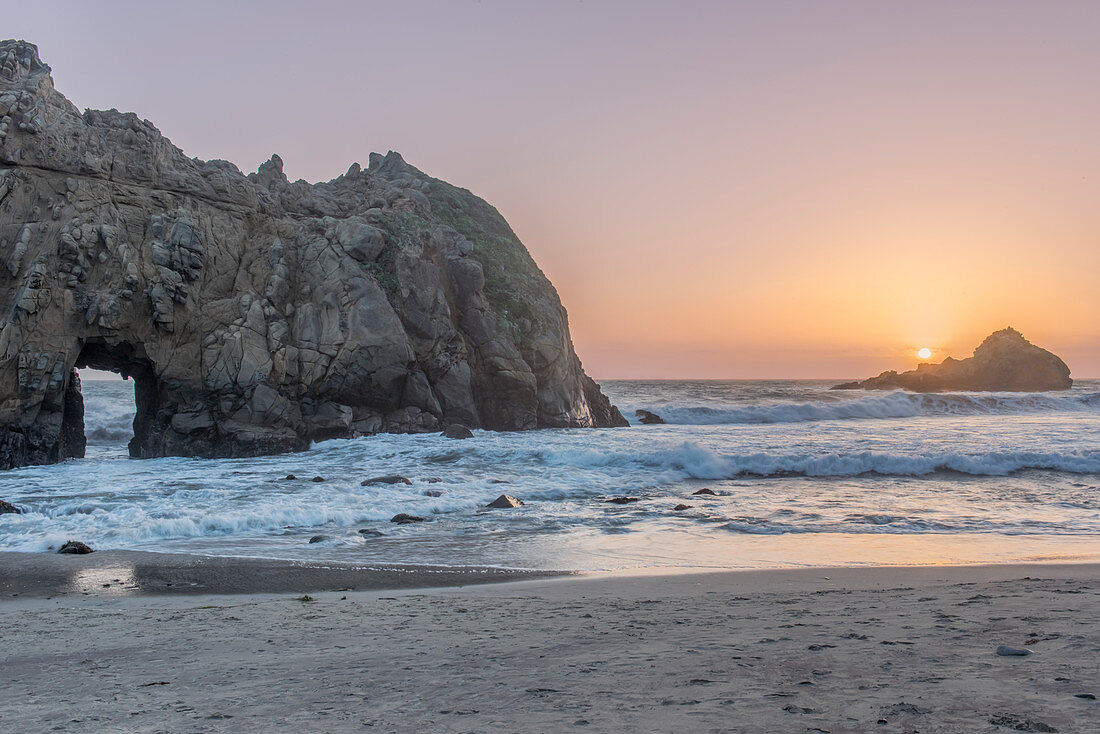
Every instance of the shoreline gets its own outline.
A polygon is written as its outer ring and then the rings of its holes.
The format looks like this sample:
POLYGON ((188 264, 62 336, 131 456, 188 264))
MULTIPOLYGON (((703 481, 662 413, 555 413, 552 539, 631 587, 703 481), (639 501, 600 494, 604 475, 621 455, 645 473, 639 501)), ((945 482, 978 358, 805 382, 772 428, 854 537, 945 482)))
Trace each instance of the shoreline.
POLYGON ((726 568, 714 567, 643 567, 610 571, 538 570, 477 566, 445 566, 410 564, 326 562, 120 550, 104 550, 84 555, 0 551, 0 602, 23 598, 50 598, 67 596, 142 597, 192 595, 264 595, 290 593, 408 591, 454 588, 485 584, 518 584, 564 580, 604 582, 659 579, 667 583, 688 578, 687 583, 737 583, 747 589, 797 588, 823 579, 857 588, 878 584, 881 577, 897 574, 929 582, 976 580, 984 582, 1031 574, 1041 574, 1057 578, 1100 577, 1100 562, 1093 560, 1033 560, 996 563, 914 563, 726 568))

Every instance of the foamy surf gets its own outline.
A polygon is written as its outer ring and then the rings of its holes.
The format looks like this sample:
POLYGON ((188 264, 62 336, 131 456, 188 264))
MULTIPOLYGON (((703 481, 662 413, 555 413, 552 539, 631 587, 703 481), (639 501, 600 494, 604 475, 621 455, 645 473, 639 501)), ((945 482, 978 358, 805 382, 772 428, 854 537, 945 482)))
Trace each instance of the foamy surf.
POLYGON ((1100 409, 1100 393, 1064 394, 951 393, 935 394, 919 394, 896 391, 885 393, 857 393, 858 397, 801 403, 770 403, 717 407, 686 404, 652 404, 629 406, 623 412, 636 424, 634 410, 643 409, 657 413, 667 424, 688 425, 756 424, 843 420, 863 420, 972 415, 1006 415, 1049 412, 1094 412, 1100 409))
POLYGON ((600 430, 554 430, 512 433, 476 431, 474 439, 458 441, 435 435, 389 435, 321 442, 305 453, 247 459, 205 460, 170 458, 137 461, 125 458, 133 396, 129 383, 88 383, 85 389, 88 433, 102 437, 86 459, 4 473, 0 496, 25 509, 25 514, 0 516, 0 549, 43 553, 75 538, 97 547, 314 560, 496 565, 535 568, 603 568, 689 562, 687 538, 723 544, 736 537, 874 534, 980 534, 1001 536, 1088 537, 1100 531, 1100 412, 1096 384, 1059 395, 917 395, 890 393, 835 396, 824 383, 604 383, 619 405, 648 405, 670 421, 667 425, 600 430), (514 510, 490 510, 484 506, 504 492, 519 497, 527 504, 514 510), (394 473, 407 476, 413 484, 360 486, 366 477, 394 473), (426 517, 424 524, 396 525, 389 520, 400 512, 426 517), (612 496, 636 498, 625 504, 607 503, 612 496), (693 495, 704 486, 715 495, 693 495))

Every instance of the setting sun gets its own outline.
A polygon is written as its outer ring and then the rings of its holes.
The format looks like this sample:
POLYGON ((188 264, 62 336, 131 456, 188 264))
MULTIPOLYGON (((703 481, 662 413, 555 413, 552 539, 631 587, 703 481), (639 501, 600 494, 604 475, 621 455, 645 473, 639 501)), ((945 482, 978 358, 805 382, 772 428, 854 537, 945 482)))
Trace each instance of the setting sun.
POLYGON ((925 347, 918 350, 917 354, 919 358, 924 359, 929 359, 932 353, 930 349, 925 347))

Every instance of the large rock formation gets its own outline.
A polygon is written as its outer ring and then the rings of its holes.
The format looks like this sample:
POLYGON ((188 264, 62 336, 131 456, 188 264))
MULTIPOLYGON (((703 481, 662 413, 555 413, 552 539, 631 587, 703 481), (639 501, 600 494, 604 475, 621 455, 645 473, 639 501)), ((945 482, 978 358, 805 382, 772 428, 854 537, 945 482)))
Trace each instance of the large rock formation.
POLYGON ((1032 344, 1019 332, 1009 327, 989 335, 969 358, 959 360, 949 357, 939 364, 922 363, 914 370, 902 373, 888 371, 867 380, 836 385, 833 389, 903 389, 920 392, 965 391, 1010 391, 1031 392, 1069 389, 1072 385, 1069 367, 1053 353, 1032 344))
POLYGON ((397 153, 372 154, 366 171, 355 163, 345 175, 320 185, 288 180, 276 155, 246 178, 231 162, 190 160, 149 122, 117 110, 80 112, 53 87, 49 70, 30 43, 3 40, 0 50, 0 315, 0 467, 52 462, 83 453, 82 401, 75 367, 113 370, 136 379, 137 412, 131 455, 243 456, 306 448, 312 440, 387 432, 436 431, 451 423, 496 430, 623 425, 627 423, 582 369, 569 337, 566 314, 554 289, 500 215, 485 201, 409 166, 397 153))

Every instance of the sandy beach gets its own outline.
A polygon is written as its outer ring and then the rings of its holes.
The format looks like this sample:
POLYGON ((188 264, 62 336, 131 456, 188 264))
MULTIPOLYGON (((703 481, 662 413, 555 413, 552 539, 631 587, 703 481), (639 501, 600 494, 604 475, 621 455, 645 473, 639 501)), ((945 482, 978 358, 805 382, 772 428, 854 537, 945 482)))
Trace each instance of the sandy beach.
MULTIPOLYGON (((188 594, 140 592, 102 576, 136 554, 105 553, 75 558, 5 554, 4 598, 0 606, 0 678, 3 684, 0 718, 6 731, 236 732, 241 731, 548 731, 915 732, 1100 731, 1100 600, 1100 564, 818 569, 669 575, 538 578, 501 584, 476 584, 383 590, 397 578, 391 572, 282 566, 280 573, 256 574, 257 564, 210 560, 181 572, 178 556, 161 559, 188 594), (46 568, 90 569, 81 588, 26 580, 46 568), (186 580, 215 578, 225 592, 234 578, 250 593, 210 593, 186 580), (1023 657, 997 655, 1002 645, 1032 653, 1023 657)), ((425 585, 444 577, 403 570, 407 585, 425 585)), ((146 569, 157 566, 155 554, 138 554, 146 569)))

